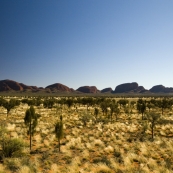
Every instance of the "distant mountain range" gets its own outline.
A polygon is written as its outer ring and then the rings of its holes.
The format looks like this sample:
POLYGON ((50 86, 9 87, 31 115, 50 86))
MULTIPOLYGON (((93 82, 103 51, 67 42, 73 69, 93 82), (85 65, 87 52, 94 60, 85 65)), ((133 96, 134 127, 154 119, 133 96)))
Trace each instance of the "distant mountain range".
POLYGON ((115 87, 115 90, 114 90, 110 87, 102 89, 103 90, 98 90, 96 86, 82 86, 75 90, 74 89, 60 83, 51 84, 44 88, 43 87, 31 86, 26 85, 22 83, 17 82, 12 80, 0 80, 0 92, 11 92, 9 91, 18 92, 36 92, 55 93, 94 93, 92 94, 101 93, 132 93, 130 94, 137 93, 173 93, 173 88, 171 87, 169 88, 162 85, 156 85, 151 88, 152 89, 146 90, 143 86, 139 86, 137 82, 127 83, 121 84, 115 87))

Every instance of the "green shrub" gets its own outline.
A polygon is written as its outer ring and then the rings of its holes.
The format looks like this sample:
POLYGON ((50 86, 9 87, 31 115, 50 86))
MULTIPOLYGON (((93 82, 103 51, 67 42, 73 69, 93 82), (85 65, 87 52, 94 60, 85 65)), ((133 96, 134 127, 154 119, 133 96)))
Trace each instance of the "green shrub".
POLYGON ((1 151, 0 155, 2 158, 7 157, 19 157, 23 155, 22 151, 24 146, 25 146, 23 142, 21 140, 17 139, 13 138, 15 139, 6 139, 2 141, 1 142, 2 151, 1 151))
POLYGON ((80 116, 80 121, 82 121, 83 125, 86 126, 87 125, 87 121, 88 123, 92 118, 92 116, 87 112, 82 112, 80 116))

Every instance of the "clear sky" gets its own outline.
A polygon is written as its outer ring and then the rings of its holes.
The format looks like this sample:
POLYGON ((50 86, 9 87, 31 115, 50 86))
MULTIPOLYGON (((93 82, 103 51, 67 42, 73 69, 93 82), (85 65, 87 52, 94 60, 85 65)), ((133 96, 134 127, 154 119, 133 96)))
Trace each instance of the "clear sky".
POLYGON ((131 82, 136 82, 148 89, 155 85, 162 84, 167 87, 173 87, 173 0, 14 0, 0 0, 0 80, 9 79, 29 85, 35 85, 42 88, 54 83, 61 83, 75 89, 81 86, 89 85, 90 86, 96 86, 99 90, 109 87, 115 88, 119 84, 131 82))

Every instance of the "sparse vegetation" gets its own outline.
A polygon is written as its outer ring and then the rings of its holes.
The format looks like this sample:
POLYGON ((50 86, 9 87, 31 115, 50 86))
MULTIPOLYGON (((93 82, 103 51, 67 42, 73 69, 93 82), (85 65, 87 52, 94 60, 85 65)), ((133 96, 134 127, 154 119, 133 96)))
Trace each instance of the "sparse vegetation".
MULTIPOLYGON (((172 109, 165 108, 163 116, 161 118, 162 113, 156 102, 163 98, 142 98, 142 102, 138 100, 141 98, 94 98, 90 99, 57 97, 55 98, 39 98, 35 97, 26 99, 31 100, 38 100, 38 104, 34 104, 34 106, 30 106, 27 102, 23 102, 18 106, 10 111, 10 116, 6 120, 6 110, 2 105, 0 108, 1 114, 0 118, 1 122, 0 135, 0 169, 3 172, 67 172, 81 172, 85 173, 92 172, 142 172, 146 173, 155 172, 173 172, 173 163, 172 159, 173 151, 172 147, 173 145, 173 125, 172 109), (142 120, 138 115, 141 109, 137 109, 139 105, 145 103, 145 109, 142 120), (69 99, 73 99, 74 106, 70 106, 70 112, 68 106, 64 102, 69 99), (24 145, 29 144, 30 136, 34 133, 32 140, 32 151, 30 154, 30 145, 24 145), (45 106, 44 101, 53 100, 53 105, 49 106, 45 106), (117 104, 120 100, 127 100, 126 104, 117 104), (127 118, 127 110, 131 112, 127 118), (34 116, 36 116, 37 123, 35 123, 34 116), (28 130, 29 139, 26 135, 28 130), (77 112, 75 107, 78 106, 77 112), (39 119, 37 112, 40 114, 39 119), (151 108, 148 104, 152 104, 151 108)), ((4 100, 10 100, 11 98, 4 98, 4 100)), ((168 102, 173 99, 167 98, 168 102)), ((19 101, 24 98, 18 98, 19 101)))

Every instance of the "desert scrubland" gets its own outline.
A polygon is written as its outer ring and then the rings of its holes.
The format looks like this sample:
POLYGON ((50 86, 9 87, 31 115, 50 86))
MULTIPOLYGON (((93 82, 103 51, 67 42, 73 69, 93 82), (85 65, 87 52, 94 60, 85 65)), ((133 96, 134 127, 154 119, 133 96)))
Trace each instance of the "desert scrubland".
MULTIPOLYGON (((38 114, 37 125, 31 141, 31 151, 30 148, 30 137, 27 133, 28 127, 25 123, 24 119, 27 111, 32 103, 28 104, 26 100, 37 100, 37 98, 26 98, 18 97, 13 99, 20 100, 20 104, 12 108, 7 116, 7 110, 1 104, 0 109, 0 133, 1 137, 0 156, 0 173, 32 173, 36 172, 41 173, 128 173, 169 173, 173 172, 173 121, 172 98, 98 98, 72 97, 40 98, 39 104, 33 104, 36 113, 38 114), (59 143, 55 133, 55 124, 61 121, 59 117, 62 117, 63 129, 63 135, 60 139, 60 153, 59 150, 59 143), (46 104, 45 100, 49 101, 53 99, 52 104, 46 104), (11 153, 5 155, 6 152, 11 153)), ((4 97, 5 100, 9 101, 11 97, 4 97)))

